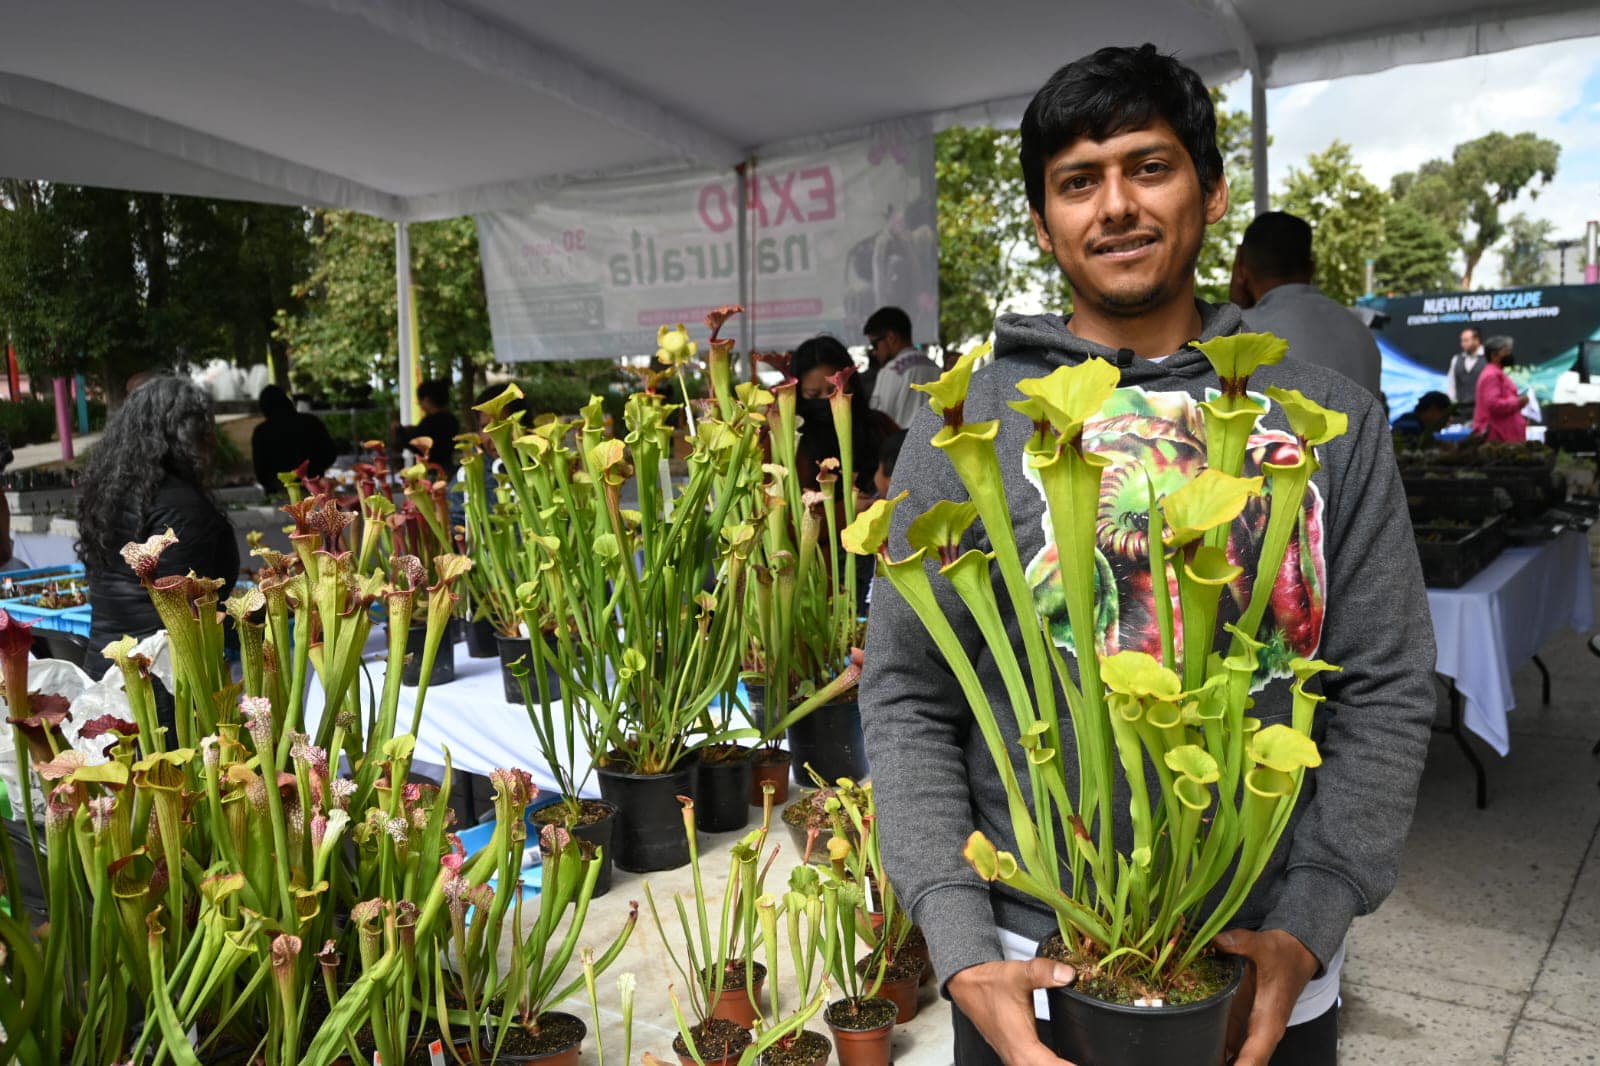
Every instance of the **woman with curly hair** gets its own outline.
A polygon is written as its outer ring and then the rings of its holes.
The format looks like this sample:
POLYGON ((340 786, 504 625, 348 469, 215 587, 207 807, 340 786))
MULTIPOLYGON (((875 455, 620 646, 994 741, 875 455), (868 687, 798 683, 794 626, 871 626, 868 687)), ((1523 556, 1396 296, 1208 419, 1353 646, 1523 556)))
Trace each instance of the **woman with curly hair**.
POLYGON ((226 598, 236 581, 240 559, 233 526, 217 504, 208 486, 216 447, 215 423, 209 400, 200 389, 178 377, 159 376, 140 385, 109 420, 101 439, 92 449, 81 491, 77 553, 85 565, 93 617, 85 670, 97 679, 111 666, 100 650, 124 635, 145 637, 163 628, 153 603, 120 553, 126 543, 148 539, 171 527, 179 540, 162 554, 156 576, 194 574, 225 581, 218 595, 226 598))

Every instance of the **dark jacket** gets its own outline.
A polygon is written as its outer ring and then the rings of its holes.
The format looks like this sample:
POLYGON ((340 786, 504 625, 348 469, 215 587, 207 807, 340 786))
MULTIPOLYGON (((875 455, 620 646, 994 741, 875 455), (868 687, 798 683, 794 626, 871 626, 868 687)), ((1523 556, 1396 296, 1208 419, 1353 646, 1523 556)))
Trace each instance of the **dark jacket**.
POLYGON ((456 468, 455 437, 461 433, 460 421, 452 411, 442 410, 425 415, 416 426, 400 426, 396 433, 395 448, 397 452, 410 447, 409 442, 418 437, 429 437, 432 441, 429 462, 440 466, 446 475, 446 481, 456 468))
MULTIPOLYGON (((121 541, 142 541, 171 527, 179 540, 162 553, 156 576, 181 575, 192 571, 198 576, 223 579, 225 583, 218 598, 229 596, 238 576, 240 556, 233 526, 198 486, 168 474, 161 482, 143 515, 125 511, 119 524, 118 537, 121 541)), ((160 618, 147 592, 129 567, 120 562, 107 571, 89 560, 86 567, 93 617, 85 670, 97 678, 111 665, 100 653, 102 648, 127 634, 142 638, 162 629, 160 618)))
POLYGON ((269 417, 256 427, 252 435, 252 458, 256 479, 268 495, 282 494, 285 490, 277 474, 296 470, 303 463, 309 463, 307 474, 312 477, 320 477, 337 456, 337 449, 323 422, 316 415, 290 410, 269 417))
MULTIPOLYGON (((1288 386, 1349 416, 1349 432, 1322 448, 1299 586, 1269 613, 1261 628, 1297 654, 1325 659, 1344 668, 1326 679, 1314 729, 1324 762, 1310 774, 1292 822, 1234 925, 1288 930, 1326 965, 1337 951, 1354 916, 1373 910, 1394 884, 1428 743, 1435 702, 1433 633, 1405 500, 1384 415, 1372 395, 1332 370, 1287 361, 1252 375, 1251 390, 1288 386)), ((924 928, 940 980, 966 967, 1002 958, 997 925, 1038 940, 1055 929, 1055 919, 1031 900, 979 880, 960 854, 975 827, 1006 851, 1015 849, 1002 786, 959 686, 915 614, 887 579, 874 585, 860 705, 888 869, 913 918, 924 928)), ((1059 316, 1005 316, 998 322, 994 362, 974 374, 965 407, 966 422, 999 419, 998 452, 1022 560, 1041 559, 1040 603, 1052 592, 1041 496, 1024 471, 1022 450, 1032 424, 1008 406, 1018 382, 1091 357, 1117 359, 1117 353, 1073 336, 1059 316)), ((1176 465, 1189 477, 1204 461, 1203 430, 1193 406, 1219 383, 1202 353, 1188 345, 1161 362, 1136 359, 1122 371, 1119 407, 1097 431, 1104 445, 1130 457, 1151 456, 1150 470, 1176 465)), ((907 524, 939 499, 963 500, 966 494, 948 459, 929 443, 941 420, 925 408, 914 420, 896 466, 891 492, 910 491, 893 516, 890 556, 905 557, 907 524)), ((938 601, 973 659, 1023 781, 1028 773, 996 660, 949 583, 933 578, 938 601)), ((1121 557, 1136 540, 1111 533, 1106 565, 1119 584, 1118 640, 1123 648, 1148 639, 1150 627, 1132 564, 1121 557)), ((1279 661, 1250 712, 1266 723, 1287 719, 1291 695, 1279 661)), ((1235 333, 1241 326, 1237 307, 1201 305, 1205 337, 1235 333)), ((1262 420, 1263 448, 1293 441, 1276 406, 1262 420)), ((1076 757, 1066 752, 1067 794, 1076 794, 1076 757)), ((1260 517, 1250 513, 1239 535, 1251 536, 1260 517)), ((977 526, 961 546, 983 548, 977 526)), ((1007 630, 1020 642, 1017 620, 1007 612, 1007 630)), ((1115 809, 1128 809, 1124 786, 1115 809)))

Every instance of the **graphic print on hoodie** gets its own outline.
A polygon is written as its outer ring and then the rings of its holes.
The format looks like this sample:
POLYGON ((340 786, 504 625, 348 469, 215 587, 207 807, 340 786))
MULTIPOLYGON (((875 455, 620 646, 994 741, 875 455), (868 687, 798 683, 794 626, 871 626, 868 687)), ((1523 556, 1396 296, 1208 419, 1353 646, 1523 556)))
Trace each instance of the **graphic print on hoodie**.
MULTIPOLYGON (((1102 477, 1096 540, 1096 645, 1102 656, 1130 649, 1161 657, 1161 646, 1149 560, 1148 495, 1152 488, 1157 502, 1206 469, 1206 439, 1203 414, 1194 397, 1182 391, 1156 392, 1133 386, 1119 388, 1100 414, 1085 424, 1084 447, 1111 460, 1102 477)), ((1296 658, 1316 658, 1323 625, 1326 582, 1322 493, 1314 483, 1308 486, 1300 535, 1290 541, 1256 638, 1264 644, 1254 687, 1258 689, 1272 679, 1293 676, 1289 664, 1296 658)), ((1253 497, 1233 524, 1226 549, 1229 562, 1241 568, 1241 574, 1223 591, 1217 624, 1235 623, 1249 606, 1268 518, 1268 499, 1253 497)), ((1048 509, 1041 518, 1046 543, 1027 568, 1037 603, 1058 645, 1075 653, 1048 509)), ((1263 475, 1263 463, 1291 464, 1300 460, 1298 441, 1287 432, 1258 429, 1250 441, 1242 473, 1246 478, 1263 475)), ((1173 603, 1174 642, 1180 665, 1183 643, 1181 613, 1177 609, 1176 563, 1169 563, 1169 594, 1173 603)), ((1029 482, 1043 495, 1036 474, 1024 466, 1029 482)), ((1271 407, 1267 397, 1251 393, 1256 400, 1271 407)))

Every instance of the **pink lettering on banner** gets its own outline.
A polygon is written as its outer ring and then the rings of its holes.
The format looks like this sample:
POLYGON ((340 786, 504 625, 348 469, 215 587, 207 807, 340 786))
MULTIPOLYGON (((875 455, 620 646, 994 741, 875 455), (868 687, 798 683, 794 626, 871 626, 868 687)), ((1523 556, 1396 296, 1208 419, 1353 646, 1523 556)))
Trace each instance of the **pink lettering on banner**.
POLYGON ((806 214, 806 220, 814 222, 835 219, 837 208, 834 183, 831 168, 823 166, 804 169, 799 174, 800 179, 808 184, 806 196, 807 200, 817 205, 806 214))
MULTIPOLYGON (((822 299, 808 298, 804 299, 778 300, 757 302, 749 311, 759 320, 804 318, 820 316, 823 312, 822 299)), ((655 328, 664 325, 672 325, 702 321, 707 313, 714 309, 709 305, 703 306, 645 310, 637 313, 636 320, 638 326, 644 328, 655 328)))
POLYGON ((715 233, 722 233, 732 228, 736 221, 736 217, 730 207, 730 197, 726 188, 720 184, 710 184, 703 187, 699 195, 698 209, 701 220, 709 230, 715 233))
POLYGON ((796 222, 803 222, 805 219, 793 198, 792 189, 797 175, 791 171, 780 179, 768 176, 767 180, 770 188, 777 196, 777 216, 772 225, 782 225, 786 216, 792 213, 796 222))

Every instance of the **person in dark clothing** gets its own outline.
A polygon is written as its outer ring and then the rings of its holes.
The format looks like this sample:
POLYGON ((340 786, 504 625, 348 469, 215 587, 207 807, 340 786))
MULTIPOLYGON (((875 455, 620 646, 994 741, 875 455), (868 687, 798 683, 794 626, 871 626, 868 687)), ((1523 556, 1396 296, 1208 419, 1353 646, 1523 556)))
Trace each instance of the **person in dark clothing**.
MULTIPOLYGON (((802 462, 801 476, 808 487, 814 487, 818 465, 826 458, 839 459, 839 445, 828 394, 831 390, 828 379, 833 375, 855 365, 846 347, 833 336, 819 335, 800 344, 794 354, 791 372, 797 382, 797 412, 803 421, 798 451, 802 462)), ((854 447, 852 456, 857 490, 867 501, 876 495, 876 480, 881 442, 895 427, 883 416, 869 407, 866 399, 852 382, 846 385, 850 392, 854 447)))
POLYGON ((1453 408, 1450 397, 1443 392, 1431 391, 1420 397, 1413 410, 1401 416, 1392 423, 1391 429, 1393 436, 1431 439, 1449 423, 1453 408))
MULTIPOLYGON (((108 421, 102 439, 90 454, 79 507, 77 554, 85 566, 93 618, 84 670, 99 679, 111 665, 100 650, 125 635, 143 638, 163 628, 146 590, 120 553, 123 546, 172 529, 179 540, 162 553, 156 577, 189 573, 225 581, 218 598, 230 595, 241 563, 233 526, 217 505, 208 485, 217 442, 211 405, 203 392, 185 380, 164 375, 145 382, 108 421)), ((172 714, 167 699, 164 715, 172 714)))
POLYGON ((308 463, 307 476, 320 477, 337 456, 337 449, 325 425, 314 414, 298 412, 285 391, 275 385, 267 385, 258 395, 258 406, 265 419, 252 433, 252 457, 256 479, 269 497, 285 492, 277 475, 298 469, 302 463, 308 463))
POLYGON ((448 482, 456 469, 455 438, 462 430, 457 416, 449 409, 450 383, 447 379, 431 379, 420 384, 416 391, 417 402, 423 412, 423 418, 414 426, 398 425, 395 432, 395 448, 397 452, 410 447, 410 441, 420 437, 426 437, 433 441, 428 460, 431 465, 436 464, 448 482))

